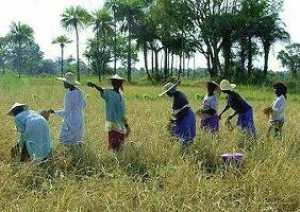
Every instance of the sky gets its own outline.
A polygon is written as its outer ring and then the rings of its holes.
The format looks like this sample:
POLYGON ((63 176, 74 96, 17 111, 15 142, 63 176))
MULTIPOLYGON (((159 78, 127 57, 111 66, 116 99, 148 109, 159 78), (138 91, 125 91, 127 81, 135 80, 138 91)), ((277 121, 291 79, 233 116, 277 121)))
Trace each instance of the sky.
MULTIPOLYGON (((59 47, 52 44, 54 38, 62 34, 66 34, 73 40, 75 40, 75 34, 66 32, 60 25, 60 16, 66 7, 73 5, 80 5, 90 11, 100 8, 103 4, 105 0, 0 0, 2 4, 0 8, 0 36, 4 36, 9 30, 10 24, 14 21, 20 21, 29 25, 33 28, 35 33, 34 35, 37 42, 40 46, 45 55, 46 58, 55 58, 59 57, 60 53, 59 47)), ((292 42, 300 42, 300 28, 297 21, 300 17, 299 10, 300 0, 285 0, 284 9, 282 14, 282 18, 286 26, 287 31, 290 33, 292 42)), ((283 48, 282 44, 276 44, 271 51, 270 66, 271 70, 277 70, 281 69, 280 63, 276 58, 276 53, 283 48)), ((83 30, 80 35, 80 39, 81 53, 84 50, 87 39, 92 36, 91 30, 83 30)), ((66 56, 75 55, 75 42, 66 47, 65 52, 66 56)), ((201 57, 197 57, 196 66, 205 66, 205 61, 201 57)), ((141 67, 142 61, 136 65, 141 67)))

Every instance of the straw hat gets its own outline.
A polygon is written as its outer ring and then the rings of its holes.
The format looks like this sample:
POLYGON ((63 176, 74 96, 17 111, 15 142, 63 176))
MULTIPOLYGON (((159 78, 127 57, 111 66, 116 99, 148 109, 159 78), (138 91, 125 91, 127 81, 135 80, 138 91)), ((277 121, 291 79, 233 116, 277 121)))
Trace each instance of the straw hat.
POLYGON ((235 84, 231 84, 229 81, 224 79, 224 80, 221 81, 220 85, 220 89, 223 91, 230 90, 230 91, 234 89, 235 87, 236 89, 236 85, 235 84))
POLYGON ((27 107, 27 105, 25 104, 19 103, 15 103, 9 110, 7 114, 8 115, 12 116, 14 114, 11 112, 14 112, 12 111, 18 107, 27 107))
POLYGON ((74 86, 76 85, 80 85, 80 84, 77 80, 76 82, 75 75, 71 72, 67 72, 65 75, 65 77, 61 77, 57 78, 57 79, 66 83, 74 86))
POLYGON ((121 77, 117 74, 114 75, 109 78, 110 80, 114 80, 125 81, 125 79, 121 77))
POLYGON ((160 94, 159 95, 160 97, 164 95, 168 92, 175 88, 176 88, 177 84, 178 86, 178 82, 176 83, 172 83, 170 82, 164 85, 164 91, 160 94))

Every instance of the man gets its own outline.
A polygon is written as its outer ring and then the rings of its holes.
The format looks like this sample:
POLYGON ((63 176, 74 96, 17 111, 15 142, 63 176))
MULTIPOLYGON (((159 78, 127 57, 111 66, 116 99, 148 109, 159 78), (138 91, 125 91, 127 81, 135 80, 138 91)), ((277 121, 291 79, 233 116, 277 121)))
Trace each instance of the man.
POLYGON ((59 139, 61 144, 83 144, 84 126, 84 110, 86 106, 86 102, 85 100, 84 93, 78 88, 76 86, 81 84, 75 80, 75 75, 70 72, 66 73, 64 78, 58 78, 58 80, 63 81, 64 87, 67 91, 64 98, 64 109, 62 110, 55 111, 51 109, 50 112, 64 119, 62 125, 59 139))
POLYGON ((11 149, 12 157, 19 157, 21 161, 26 161, 30 160, 35 161, 42 161, 47 159, 51 155, 52 149, 52 142, 50 136, 49 127, 48 123, 44 117, 38 113, 28 109, 25 104, 15 103, 11 108, 8 113, 8 115, 15 117, 16 128, 20 134, 19 140, 16 146, 11 149))
POLYGON ((104 89, 98 86, 91 82, 87 84, 89 87, 94 88, 100 92, 100 96, 104 99, 106 106, 106 130, 108 131, 109 145, 108 150, 119 151, 121 146, 124 142, 129 133, 129 127, 127 121, 125 117, 125 101, 122 93, 123 89, 123 85, 124 79, 116 74, 110 78, 113 89, 104 89))

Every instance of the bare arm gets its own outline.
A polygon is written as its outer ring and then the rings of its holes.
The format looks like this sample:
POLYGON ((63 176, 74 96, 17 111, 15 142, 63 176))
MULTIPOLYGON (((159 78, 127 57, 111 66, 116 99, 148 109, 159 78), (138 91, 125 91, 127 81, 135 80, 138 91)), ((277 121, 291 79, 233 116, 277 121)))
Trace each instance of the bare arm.
POLYGON ((87 85, 89 87, 94 88, 100 92, 103 93, 103 88, 99 86, 98 86, 95 84, 91 82, 88 82, 87 85))

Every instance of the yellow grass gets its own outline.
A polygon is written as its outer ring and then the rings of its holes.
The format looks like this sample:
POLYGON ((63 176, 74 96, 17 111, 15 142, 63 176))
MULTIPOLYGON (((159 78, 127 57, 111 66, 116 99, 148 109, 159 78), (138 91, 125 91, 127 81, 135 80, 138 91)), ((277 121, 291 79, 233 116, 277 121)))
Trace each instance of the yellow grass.
MULTIPOLYGON (((259 136, 256 142, 251 143, 236 131, 229 132, 223 124, 220 135, 214 138, 199 130, 194 144, 187 151, 182 152, 178 143, 172 140, 166 131, 166 126, 169 116, 171 102, 164 98, 157 98, 157 94, 161 91, 161 87, 125 86, 128 116, 132 131, 128 142, 120 154, 115 155, 107 151, 107 136, 104 130, 104 104, 95 91, 83 85, 82 89, 87 93, 86 128, 85 151, 81 160, 76 159, 74 151, 65 151, 58 141, 61 120, 55 117, 49 118, 54 145, 54 162, 40 166, 10 162, 10 149, 17 137, 13 120, 5 115, 8 109, 15 101, 27 103, 35 110, 55 109, 62 108, 64 91, 61 83, 53 79, 39 79, 27 78, 18 80, 10 76, 0 80, 0 211, 295 211, 300 210, 300 170, 299 165, 300 159, 299 104, 300 96, 296 94, 288 95, 287 122, 284 128, 284 140, 267 140, 265 135, 267 130, 266 119, 262 111, 273 101, 272 88, 238 87, 238 91, 254 106, 256 124, 259 136), (241 170, 230 169, 225 171, 219 156, 228 152, 245 152, 246 162, 241 170)), ((204 96, 205 92, 201 86, 180 87, 188 96, 195 111, 200 105, 199 97, 204 96)), ((220 110, 224 105, 224 96, 221 97, 220 110)))

